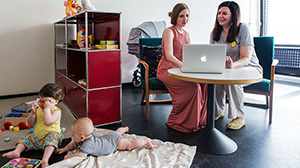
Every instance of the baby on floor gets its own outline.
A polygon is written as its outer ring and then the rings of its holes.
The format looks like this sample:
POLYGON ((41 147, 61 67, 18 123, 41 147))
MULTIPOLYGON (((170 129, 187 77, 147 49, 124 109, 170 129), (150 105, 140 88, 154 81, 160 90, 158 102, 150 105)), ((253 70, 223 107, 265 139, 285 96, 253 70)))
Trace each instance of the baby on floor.
POLYGON ((75 147, 80 147, 80 151, 72 155, 66 155, 64 159, 66 159, 77 156, 82 157, 86 157, 87 155, 98 156, 105 156, 118 150, 132 150, 132 149, 146 146, 149 149, 153 149, 153 146, 149 138, 136 138, 131 141, 123 137, 124 133, 129 131, 129 127, 121 127, 114 131, 108 133, 104 135, 98 137, 93 134, 94 128, 92 121, 88 117, 84 117, 74 121, 71 128, 72 134, 72 141, 68 145, 63 148, 56 149, 56 152, 60 154, 71 150, 77 148, 75 147))

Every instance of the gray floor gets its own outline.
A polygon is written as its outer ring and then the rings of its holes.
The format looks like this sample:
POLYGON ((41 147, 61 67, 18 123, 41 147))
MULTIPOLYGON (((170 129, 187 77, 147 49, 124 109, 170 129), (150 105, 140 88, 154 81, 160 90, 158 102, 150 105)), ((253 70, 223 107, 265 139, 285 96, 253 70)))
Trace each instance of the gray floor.
MULTIPOLYGON (((274 95, 274 103, 273 122, 270 126, 268 123, 268 110, 260 108, 248 106, 245 107, 245 116, 247 124, 242 130, 235 131, 227 130, 225 126, 230 120, 226 118, 218 120, 215 124, 217 129, 232 139, 237 143, 238 147, 237 151, 232 154, 226 155, 213 155, 196 152, 191 168, 214 167, 226 167, 265 168, 300 167, 300 126, 299 122, 300 116, 300 109, 298 105, 300 98, 300 82, 299 78, 287 78, 283 76, 276 75, 274 95)), ((122 105, 123 112, 121 124, 117 124, 105 126, 103 128, 115 129, 121 125, 130 127, 130 133, 147 136, 151 138, 156 138, 165 141, 179 142, 184 143, 188 136, 188 134, 178 132, 169 128, 164 124, 173 106, 169 104, 154 104, 150 105, 150 116, 149 121, 145 121, 145 105, 140 105, 141 89, 135 88, 130 84, 123 85, 122 94, 123 98, 122 105)), ((246 100, 257 101, 264 101, 265 97, 248 95, 246 100)), ((50 159, 50 164, 61 160, 63 156, 52 155, 50 159)), ((41 157, 41 153, 24 153, 24 156, 36 158, 41 157)), ((0 162, 2 166, 7 160, 0 157, 0 162)))

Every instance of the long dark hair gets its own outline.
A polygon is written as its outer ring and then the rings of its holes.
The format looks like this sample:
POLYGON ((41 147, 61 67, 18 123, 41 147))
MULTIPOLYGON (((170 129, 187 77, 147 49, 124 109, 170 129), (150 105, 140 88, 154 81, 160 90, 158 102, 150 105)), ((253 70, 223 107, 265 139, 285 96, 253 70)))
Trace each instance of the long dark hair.
POLYGON ((223 7, 227 7, 230 9, 231 15, 231 26, 228 33, 226 40, 227 43, 230 43, 236 40, 236 38, 239 32, 240 22, 240 10, 239 6, 236 2, 232 1, 225 1, 219 5, 217 12, 216 19, 213 31, 213 39, 214 41, 218 41, 220 40, 220 36, 223 29, 223 27, 219 24, 218 19, 218 15, 219 9, 223 7))
POLYGON ((189 10, 188 6, 184 3, 177 3, 173 8, 172 12, 169 12, 168 14, 171 18, 171 24, 175 26, 177 23, 177 19, 179 15, 179 14, 182 10, 187 9, 189 10))

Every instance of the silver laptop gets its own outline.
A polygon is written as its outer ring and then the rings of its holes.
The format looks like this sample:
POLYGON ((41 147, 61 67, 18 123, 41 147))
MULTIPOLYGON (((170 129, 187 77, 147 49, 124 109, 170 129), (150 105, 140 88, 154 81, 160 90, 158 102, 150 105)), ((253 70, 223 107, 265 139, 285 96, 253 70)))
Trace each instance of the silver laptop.
POLYGON ((188 72, 207 73, 223 73, 225 69, 226 46, 225 44, 185 44, 184 46, 183 44, 182 66, 181 71, 184 72, 188 72))

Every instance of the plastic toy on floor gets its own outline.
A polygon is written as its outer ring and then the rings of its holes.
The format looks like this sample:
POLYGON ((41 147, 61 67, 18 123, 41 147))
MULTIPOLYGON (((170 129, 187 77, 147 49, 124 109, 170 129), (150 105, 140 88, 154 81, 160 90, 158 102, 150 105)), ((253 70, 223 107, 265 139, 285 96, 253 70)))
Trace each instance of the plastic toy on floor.
POLYGON ((16 167, 16 168, 20 167, 25 168, 38 168, 41 163, 41 160, 36 159, 24 158, 16 158, 12 159, 3 166, 0 168, 11 168, 16 167))
POLYGON ((19 126, 20 123, 24 123, 26 127, 27 123, 27 118, 29 114, 30 113, 10 113, 8 114, 4 117, 4 124, 5 122, 4 126, 7 127, 9 127, 11 125, 15 126, 19 126))

